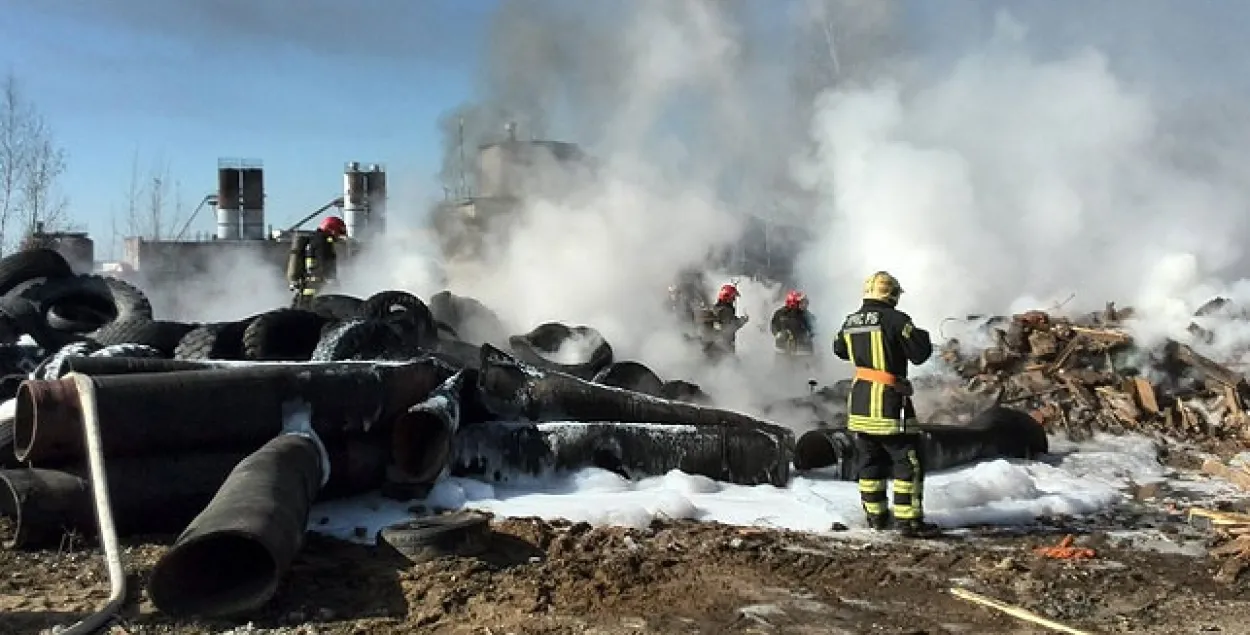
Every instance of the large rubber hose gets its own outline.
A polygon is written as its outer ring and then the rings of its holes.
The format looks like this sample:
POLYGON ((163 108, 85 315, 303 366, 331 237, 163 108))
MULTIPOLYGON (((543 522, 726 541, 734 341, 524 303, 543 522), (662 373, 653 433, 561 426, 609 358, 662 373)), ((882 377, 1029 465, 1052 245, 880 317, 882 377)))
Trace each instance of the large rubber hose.
MULTIPOLYGON (((112 458, 106 465, 112 506, 119 536, 179 532, 205 507, 235 465, 248 454, 239 452, 140 458, 112 458)), ((84 467, 71 470, 18 469, 0 471, 0 516, 8 516, 15 527, 5 546, 18 547, 55 546, 66 530, 73 530, 92 536, 96 530, 88 474, 84 467)))
POLYGON ((86 481, 69 473, 42 469, 18 469, 14 470, 0 470, 0 515, 9 519, 11 529, 3 539, 3 546, 10 549, 56 545, 67 531, 94 525, 94 510, 89 486, 86 481))
MULTIPOLYGON (((915 428, 922 436, 922 452, 927 470, 937 471, 989 459, 1004 458, 1030 459, 1048 451, 1048 442, 1043 428, 1025 412, 1010 407, 994 406, 977 415, 965 425, 922 425, 915 428)), ((823 428, 810 431, 801 436, 795 446, 794 465, 796 470, 831 468, 839 479, 855 480, 858 458, 852 433, 844 428, 823 428)))
POLYGON ((542 372, 527 367, 492 347, 484 346, 482 368, 479 374, 479 387, 484 405, 502 418, 546 422, 554 421, 646 423, 686 426, 698 431, 699 438, 720 438, 725 460, 744 452, 757 453, 776 464, 763 470, 746 470, 734 466, 734 472, 745 471, 755 475, 734 478, 757 478, 766 473, 769 482, 784 483, 789 479, 790 453, 794 446, 793 433, 787 428, 732 411, 701 407, 691 404, 661 399, 610 387, 596 385, 562 373, 542 372))
POLYGON ((560 421, 605 422, 639 422, 661 424, 703 426, 735 426, 756 429, 773 437, 780 442, 789 439, 793 443, 792 434, 787 428, 734 411, 702 407, 687 403, 662 399, 607 386, 598 385, 566 374, 535 369, 491 346, 483 345, 479 382, 483 403, 503 419, 522 419, 535 422, 560 421))
POLYGON ((189 360, 176 360, 156 358, 75 356, 70 356, 65 359, 48 379, 58 379, 72 371, 94 376, 101 375, 120 375, 142 373, 157 373, 213 369, 213 366, 189 360))
POLYGON ((450 469, 454 475, 501 480, 517 473, 540 475, 550 470, 571 470, 596 466, 632 479, 663 475, 673 469, 718 480, 747 485, 770 484, 782 488, 788 484, 791 455, 787 447, 748 428, 614 423, 587 423, 567 422, 532 425, 489 422, 465 427, 457 437, 450 469))
POLYGON ((226 617, 239 615, 261 608, 273 597, 303 543, 310 509, 324 477, 317 443, 306 437, 287 434, 276 437, 236 466, 203 512, 193 520, 168 552, 156 563, 148 583, 149 596, 157 609, 174 616, 226 617))
MULTIPOLYGON (((332 364, 283 364, 191 371, 100 376, 96 378, 98 410, 106 451, 110 457, 223 450, 254 450, 282 429, 284 403, 296 399, 312 405, 315 429, 327 442, 339 440, 348 432, 388 426, 395 416, 427 397, 452 371, 431 359, 402 365, 332 364)), ((83 438, 78 432, 79 406, 73 383, 63 380, 26 380, 18 390, 14 440, 16 458, 47 465, 83 457, 83 438)))
POLYGON ((55 279, 72 277, 73 270, 62 254, 52 249, 44 248, 35 248, 17 252, 0 259, 0 296, 7 294, 23 283, 40 278, 55 279))
POLYGON ((653 396, 662 397, 664 382, 651 369, 638 362, 625 361, 613 363, 599 371, 592 379, 593 383, 619 388, 653 396))
POLYGON ((460 401, 465 377, 464 373, 457 373, 437 387, 425 401, 412 407, 395 421, 392 448, 392 456, 399 480, 405 483, 432 484, 447 473, 454 437, 460 425, 460 401))
POLYGON ((587 380, 592 379, 595 374, 612 363, 614 359, 612 348, 599 332, 587 326, 570 327, 560 323, 553 322, 543 324, 524 335, 517 335, 509 338, 509 346, 518 359, 537 368, 562 372, 587 380), (550 357, 560 354, 565 346, 579 346, 583 344, 591 348, 584 360, 573 362, 559 361, 550 357))

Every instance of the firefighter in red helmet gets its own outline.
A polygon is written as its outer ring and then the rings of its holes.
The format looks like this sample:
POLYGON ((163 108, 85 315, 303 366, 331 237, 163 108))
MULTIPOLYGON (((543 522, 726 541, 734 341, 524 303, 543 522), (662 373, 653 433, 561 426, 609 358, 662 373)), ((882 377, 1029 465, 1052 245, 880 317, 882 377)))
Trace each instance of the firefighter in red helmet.
POLYGON ((337 279, 337 256, 335 242, 347 236, 347 228, 343 219, 337 216, 330 216, 323 219, 318 228, 310 234, 297 234, 293 241, 288 261, 287 276, 291 291, 295 292, 294 305, 298 307, 307 306, 311 300, 323 288, 337 279))
POLYGON ((814 351, 814 318, 808 310, 808 297, 799 290, 791 290, 787 293, 783 306, 775 311, 770 321, 770 331, 773 336, 777 353, 790 357, 797 356, 811 356, 814 351))
POLYGON ((736 302, 741 295, 735 284, 725 284, 719 289, 715 304, 707 311, 703 323, 703 351, 710 359, 717 360, 736 353, 736 334, 749 320, 748 315, 737 316, 736 302))

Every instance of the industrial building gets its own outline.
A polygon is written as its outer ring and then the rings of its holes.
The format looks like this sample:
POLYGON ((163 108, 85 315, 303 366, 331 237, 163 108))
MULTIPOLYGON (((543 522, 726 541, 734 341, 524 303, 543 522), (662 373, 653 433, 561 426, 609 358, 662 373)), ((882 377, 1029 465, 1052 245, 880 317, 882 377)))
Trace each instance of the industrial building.
MULTIPOLYGON (((378 164, 347 163, 344 168, 342 194, 288 227, 275 227, 266 219, 265 171, 259 160, 221 159, 218 163, 216 192, 205 197, 201 207, 212 207, 216 221, 215 233, 207 240, 152 240, 136 237, 125 238, 121 265, 126 269, 138 272, 149 281, 177 278, 209 270, 212 263, 224 258, 254 257, 273 264, 275 273, 283 270, 293 236, 306 223, 332 209, 340 209, 348 228, 348 234, 355 244, 364 244, 385 231, 386 219, 387 182, 385 168, 378 164)), ((194 217, 187 222, 179 236, 184 236, 194 217)), ((348 248, 345 255, 349 257, 353 250, 348 248)))

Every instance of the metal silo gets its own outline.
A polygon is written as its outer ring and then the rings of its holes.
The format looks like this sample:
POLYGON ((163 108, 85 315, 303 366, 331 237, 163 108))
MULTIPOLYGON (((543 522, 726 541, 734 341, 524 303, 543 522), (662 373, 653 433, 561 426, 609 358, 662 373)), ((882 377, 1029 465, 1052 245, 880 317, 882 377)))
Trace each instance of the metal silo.
POLYGON ((264 200, 265 196, 263 167, 259 161, 249 161, 240 169, 241 189, 240 238, 244 240, 264 240, 266 236, 265 223, 264 200))
POLYGON ((241 183, 240 170, 235 163, 227 160, 219 160, 218 173, 217 212, 216 210, 217 224, 216 237, 221 240, 237 240, 240 235, 241 211, 241 199, 240 195, 241 183))
POLYGON ((368 190, 366 173, 361 170, 358 162, 350 162, 345 165, 344 174, 343 207, 344 218, 349 237, 355 238, 367 222, 368 190))

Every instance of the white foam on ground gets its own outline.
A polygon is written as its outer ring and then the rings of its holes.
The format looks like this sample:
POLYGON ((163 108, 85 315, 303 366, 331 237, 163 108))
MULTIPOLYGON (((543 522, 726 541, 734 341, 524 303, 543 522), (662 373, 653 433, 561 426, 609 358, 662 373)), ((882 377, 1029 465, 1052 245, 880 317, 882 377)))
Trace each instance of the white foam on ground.
MULTIPOLYGON (((545 479, 514 475, 507 484, 494 485, 467 478, 448 478, 436 485, 422 505, 431 509, 478 509, 506 517, 532 517, 640 527, 657 518, 717 521, 729 524, 821 532, 830 530, 837 523, 856 530, 865 527, 856 484, 814 474, 796 477, 788 487, 734 485, 676 471, 634 482, 595 467, 545 479)), ((1052 453, 1042 461, 992 460, 932 474, 926 480, 924 508, 928 519, 946 527, 1023 524, 1042 516, 1083 515, 1103 510, 1124 500, 1133 485, 1167 480, 1168 470, 1158 463, 1156 445, 1146 438, 1101 436, 1089 442, 1076 444, 1052 440, 1052 453)), ((419 503, 402 503, 371 495, 315 505, 310 518, 310 530, 351 540, 371 542, 380 528, 414 516, 410 508, 419 503)))

